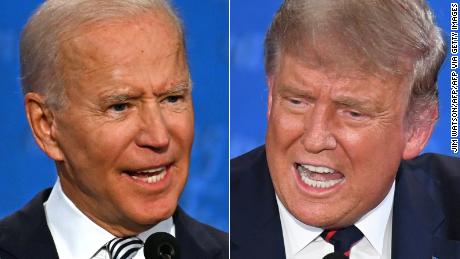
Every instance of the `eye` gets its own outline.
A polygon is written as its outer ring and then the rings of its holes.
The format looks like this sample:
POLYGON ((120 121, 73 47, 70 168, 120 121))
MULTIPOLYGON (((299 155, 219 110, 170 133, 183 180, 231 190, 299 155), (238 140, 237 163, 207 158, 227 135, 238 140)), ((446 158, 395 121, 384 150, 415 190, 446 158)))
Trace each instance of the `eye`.
POLYGON ((111 106, 110 105, 110 109, 115 110, 113 111, 120 112, 125 111, 128 107, 128 103, 118 103, 120 104, 115 104, 111 106))
POLYGON ((309 103, 306 99, 298 97, 290 97, 286 99, 288 100, 287 101, 288 107, 289 107, 293 109, 298 109, 296 110, 302 109, 302 110, 308 107, 309 103))
POLYGON ((303 102, 302 101, 298 99, 290 98, 289 101, 290 103, 295 105, 299 105, 303 102))
POLYGON ((183 99, 183 96, 179 95, 171 95, 173 96, 169 96, 165 98, 166 101, 170 103, 176 103, 182 99, 183 99))
POLYGON ((351 117, 358 118, 362 117, 363 115, 362 113, 354 111, 349 111, 349 114, 351 117))
POLYGON ((349 119, 357 121, 361 121, 365 120, 369 118, 369 115, 365 113, 359 111, 353 110, 347 110, 349 111, 344 111, 344 113, 349 119))

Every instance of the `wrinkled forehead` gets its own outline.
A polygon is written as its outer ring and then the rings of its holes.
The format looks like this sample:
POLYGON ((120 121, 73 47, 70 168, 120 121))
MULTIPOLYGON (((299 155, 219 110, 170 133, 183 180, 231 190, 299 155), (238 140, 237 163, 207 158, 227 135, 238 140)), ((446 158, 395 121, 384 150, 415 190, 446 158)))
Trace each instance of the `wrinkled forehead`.
POLYGON ((185 52, 181 32, 169 15, 159 11, 148 14, 118 19, 112 19, 91 23, 81 25, 71 33, 64 35, 60 38, 60 45, 59 57, 61 64, 65 64, 65 69, 73 71, 90 71, 98 66, 122 64, 142 60, 150 60, 154 62, 173 55, 180 55, 180 58, 185 58, 185 52), (151 59, 146 59, 141 57, 148 57, 151 59))
MULTIPOLYGON (((404 75, 396 75, 387 71, 379 70, 372 71, 365 67, 352 63, 345 67, 339 66, 335 63, 330 64, 313 54, 311 59, 307 56, 298 57, 300 56, 283 52, 280 56, 279 61, 279 65, 275 73, 275 80, 279 81, 292 81, 307 85, 324 85, 337 86, 345 84, 351 87, 360 87, 365 88, 369 91, 373 91, 377 85, 378 86, 390 91, 395 91, 396 89, 403 88, 402 93, 408 93, 410 90, 411 77, 404 75)), ((350 61, 345 59, 344 63, 350 61)))

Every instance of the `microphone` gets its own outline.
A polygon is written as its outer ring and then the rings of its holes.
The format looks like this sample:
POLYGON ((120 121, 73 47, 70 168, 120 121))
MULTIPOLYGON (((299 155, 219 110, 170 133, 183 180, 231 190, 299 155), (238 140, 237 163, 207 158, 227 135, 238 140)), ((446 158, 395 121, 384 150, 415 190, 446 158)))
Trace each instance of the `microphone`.
POLYGON ((323 257, 323 259, 348 259, 349 257, 344 255, 344 254, 339 253, 335 252, 331 253, 323 257))
POLYGON ((178 243, 175 237, 165 232, 156 232, 148 237, 144 245, 144 255, 146 259, 180 259, 180 251, 178 243))

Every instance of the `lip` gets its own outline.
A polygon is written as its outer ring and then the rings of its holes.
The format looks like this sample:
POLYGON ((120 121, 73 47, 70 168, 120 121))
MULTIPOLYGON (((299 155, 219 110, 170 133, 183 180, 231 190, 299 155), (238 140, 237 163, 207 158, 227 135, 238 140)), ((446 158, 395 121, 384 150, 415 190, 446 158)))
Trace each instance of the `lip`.
POLYGON ((137 169, 123 170, 121 174, 122 180, 134 185, 141 190, 145 190, 151 192, 160 192, 166 189, 171 185, 172 181, 172 176, 174 173, 172 169, 174 168, 172 163, 166 164, 146 167, 142 167, 142 169, 137 169), (163 178, 155 182, 151 183, 146 182, 140 179, 136 179, 130 175, 130 172, 138 172, 150 170, 154 168, 159 168, 161 167, 165 167, 165 174, 163 178))
POLYGON ((312 163, 306 162, 308 163, 301 162, 303 163, 294 163, 291 167, 291 172, 294 176, 295 181, 297 186, 300 190, 303 193, 308 196, 315 198, 327 198, 334 195, 341 190, 344 185, 346 181, 346 177, 344 177, 343 181, 330 187, 324 188, 317 188, 310 186, 303 182, 300 175, 297 170, 296 166, 299 164, 306 164, 318 167, 322 166, 323 167, 327 167, 339 172, 341 172, 332 167, 319 164, 312 163))

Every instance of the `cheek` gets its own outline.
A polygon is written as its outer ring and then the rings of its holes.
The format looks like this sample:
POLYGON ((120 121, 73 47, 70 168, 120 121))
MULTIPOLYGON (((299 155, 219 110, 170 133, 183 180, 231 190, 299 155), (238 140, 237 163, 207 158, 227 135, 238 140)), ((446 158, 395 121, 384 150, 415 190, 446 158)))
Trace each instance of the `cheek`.
MULTIPOLYGON (((387 159, 396 156, 400 156, 401 142, 401 136, 399 133, 399 128, 389 125, 379 126, 378 126, 360 128, 338 127, 335 135, 339 144, 344 150, 354 164, 365 164, 373 162, 376 163, 387 163, 387 159), (389 158, 385 159, 386 155, 389 158)), ((400 158, 398 158, 398 164, 400 158)))
POLYGON ((101 169, 112 166, 115 161, 119 158, 132 143, 138 130, 138 122, 131 120, 122 122, 98 123, 94 123, 74 124, 79 126, 64 133, 66 145, 62 148, 66 149, 69 160, 73 160, 76 165, 90 167, 88 170, 95 168, 101 169))
POLYGON ((93 128, 88 132, 86 132, 86 136, 87 140, 94 148, 97 153, 104 155, 122 152, 125 149, 133 142, 139 132, 139 122, 135 120, 127 120, 122 122, 116 122, 106 123, 93 128))
POLYGON ((292 145, 296 140, 300 139, 304 132, 305 115, 297 114, 293 114, 283 110, 283 107, 276 103, 273 103, 273 105, 268 122, 267 138, 267 142, 275 143, 279 145, 287 147, 292 145))
POLYGON ((291 166, 296 153, 296 145, 303 135, 304 121, 303 116, 295 115, 285 111, 274 103, 273 104, 269 119, 266 140, 266 144, 268 164, 270 169, 270 173, 274 183, 276 191, 282 200, 286 200, 285 198, 293 197, 295 193, 295 179, 291 175, 291 166))
POLYGON ((194 134, 194 116, 193 111, 194 110, 190 109, 180 113, 169 113, 164 115, 165 120, 169 133, 174 141, 182 147, 182 150, 186 150, 189 152, 193 142, 194 134))
POLYGON ((341 131, 339 141, 343 149, 350 162, 350 167, 347 169, 353 174, 348 175, 356 184, 352 185, 355 192, 360 193, 368 193, 369 198, 382 196, 387 191, 393 181, 401 159, 401 145, 397 128, 371 128, 364 130, 355 130, 357 131, 345 130, 341 131))

